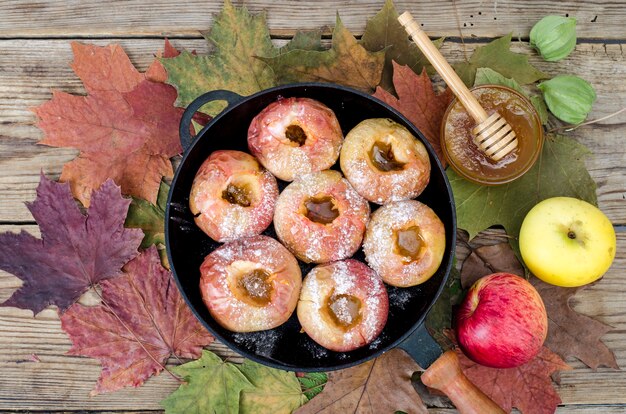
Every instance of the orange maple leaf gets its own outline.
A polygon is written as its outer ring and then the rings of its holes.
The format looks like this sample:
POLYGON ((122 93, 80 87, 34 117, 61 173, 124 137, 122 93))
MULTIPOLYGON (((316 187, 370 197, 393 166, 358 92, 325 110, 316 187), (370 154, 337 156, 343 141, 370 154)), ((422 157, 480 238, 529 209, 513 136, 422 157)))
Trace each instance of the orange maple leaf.
POLYGON ((397 64, 393 60, 393 82, 398 98, 380 87, 376 89, 374 96, 401 112, 412 123, 422 132, 433 148, 445 168, 446 163, 440 146, 440 131, 444 113, 454 96, 448 88, 437 95, 433 89, 432 83, 425 70, 422 71, 421 75, 417 75, 410 67, 397 64))
POLYGON ((107 178, 111 178, 121 187, 124 194, 139 197, 155 203, 161 179, 173 176, 173 168, 169 159, 182 151, 178 133, 178 126, 182 110, 173 106, 177 93, 171 86, 149 80, 133 66, 123 49, 118 44, 102 47, 74 42, 72 46, 74 57, 71 67, 83 82, 88 96, 77 96, 53 90, 53 98, 33 110, 40 119, 37 124, 46 135, 40 143, 45 145, 76 148, 81 151, 79 157, 63 166, 60 181, 70 183, 72 192, 85 206, 89 205, 92 190, 98 188, 107 178))

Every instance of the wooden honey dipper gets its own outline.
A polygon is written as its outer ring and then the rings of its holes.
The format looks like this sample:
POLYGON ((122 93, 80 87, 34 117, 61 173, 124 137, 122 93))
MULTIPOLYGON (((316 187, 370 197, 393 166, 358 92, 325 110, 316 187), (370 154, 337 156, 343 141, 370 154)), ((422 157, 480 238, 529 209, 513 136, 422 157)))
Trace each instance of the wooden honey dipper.
POLYGON ((487 113, 442 55, 409 12, 405 12, 397 18, 400 23, 411 37, 413 41, 420 49, 478 125, 471 130, 474 135, 474 143, 492 160, 497 161, 511 152, 519 145, 515 132, 504 118, 495 111, 491 116, 487 113))

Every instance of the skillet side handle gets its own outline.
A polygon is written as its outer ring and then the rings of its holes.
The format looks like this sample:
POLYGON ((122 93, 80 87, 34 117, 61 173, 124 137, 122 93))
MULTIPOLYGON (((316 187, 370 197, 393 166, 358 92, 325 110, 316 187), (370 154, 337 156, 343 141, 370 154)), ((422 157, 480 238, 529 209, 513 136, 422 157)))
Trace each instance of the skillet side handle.
POLYGON ((449 350, 436 360, 421 376, 422 382, 427 386, 444 392, 452 401, 461 414, 503 414, 506 412, 495 403, 485 394, 472 383, 468 379, 463 373, 460 366, 458 358, 454 351, 449 350))
POLYGON ((229 107, 230 106, 242 100, 244 97, 231 91, 225 90, 214 90, 199 96, 190 103, 182 115, 179 127, 179 134, 183 151, 186 152, 193 142, 195 136, 192 136, 190 132, 192 119, 196 112, 204 105, 212 101, 226 101, 229 107))

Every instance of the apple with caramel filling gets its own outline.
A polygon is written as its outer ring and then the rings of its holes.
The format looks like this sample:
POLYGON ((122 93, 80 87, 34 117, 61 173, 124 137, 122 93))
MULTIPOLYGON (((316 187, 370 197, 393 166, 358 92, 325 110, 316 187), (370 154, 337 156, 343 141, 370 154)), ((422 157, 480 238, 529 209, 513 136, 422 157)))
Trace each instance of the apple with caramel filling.
POLYGON ((248 145, 251 153, 258 158, 262 165, 278 178, 287 181, 291 181, 302 175, 327 169, 331 167, 338 159, 341 145, 343 141, 343 134, 338 121, 333 111, 321 102, 308 98, 291 97, 281 99, 272 103, 262 110, 251 122, 248 132, 248 145))
POLYGON ((381 207, 373 213, 366 232, 363 247, 367 262, 375 271, 379 273, 385 282, 391 285, 401 287, 408 287, 423 283, 435 273, 441 264, 445 248, 445 227, 434 211, 424 204, 415 200, 406 200, 392 203, 381 207))
POLYGON ((358 249, 363 238, 370 211, 368 202, 361 197, 338 171, 327 170, 321 172, 309 174, 295 180, 284 189, 278 198, 274 216, 274 227, 280 241, 301 260, 310 263, 321 263, 344 259, 353 255, 358 249))
POLYGON ((364 264, 354 259, 345 260, 317 266, 308 273, 303 282, 301 293, 297 308, 297 315, 304 331, 317 343, 330 350, 342 352, 354 350, 371 342, 380 334, 387 320, 389 303, 386 289, 380 277, 371 269, 364 264))
POLYGON ((208 236, 219 242, 229 241, 242 237, 250 237, 261 233, 268 227, 272 220, 276 200, 278 196, 278 189, 276 179, 258 163, 256 159, 247 153, 231 150, 214 151, 201 166, 194 179, 190 196, 190 208, 196 223, 208 236))
POLYGON ((424 190, 430 179, 430 162, 428 153, 423 143, 418 140, 403 126, 389 119, 383 118, 364 120, 352 129, 346 136, 340 154, 340 162, 341 170, 356 191, 369 201, 379 204, 385 204, 392 201, 403 200, 416 197, 424 190))
POLYGON ((277 241, 267 236, 259 235, 249 238, 244 238, 227 243, 215 250, 206 257, 200 269, 201 276, 200 287, 203 300, 212 316, 218 323, 227 329, 237 332, 250 332, 270 329, 280 325, 287 321, 295 309, 301 288, 301 272, 295 257, 277 241))

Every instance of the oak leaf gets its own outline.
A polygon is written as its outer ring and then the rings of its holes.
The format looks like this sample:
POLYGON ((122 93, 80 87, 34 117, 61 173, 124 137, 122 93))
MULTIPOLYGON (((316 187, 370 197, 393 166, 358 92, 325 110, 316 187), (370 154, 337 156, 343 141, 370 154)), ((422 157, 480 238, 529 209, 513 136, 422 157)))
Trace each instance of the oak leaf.
POLYGON ((410 414, 419 413, 427 413, 427 409, 420 399, 411 382, 411 377, 414 372, 420 369, 416 362, 403 351, 399 349, 393 349, 377 358, 354 367, 328 373, 328 382, 322 392, 305 405, 296 411, 297 414, 324 413, 389 413, 399 410, 410 414))
POLYGON ((161 178, 173 176, 173 169, 169 158, 181 152, 178 130, 182 110, 172 106, 177 92, 167 85, 150 81, 135 69, 125 53, 118 45, 101 47, 73 42, 72 46, 75 57, 72 67, 83 82, 88 96, 76 96, 53 90, 53 98, 33 110, 39 118, 37 125, 46 134, 40 143, 51 146, 76 148, 81 151, 78 158, 66 164, 63 168, 60 180, 70 183, 72 192, 85 206, 89 206, 91 191, 99 186, 108 178, 113 178, 125 194, 143 198, 151 202, 155 202, 161 178))
MULTIPOLYGON (((184 50, 178 57, 160 60, 168 74, 167 83, 175 87, 178 95, 175 105, 185 107, 197 97, 206 92, 219 89, 226 89, 244 96, 274 86, 274 76, 271 68, 254 56, 275 56, 279 51, 272 44, 264 13, 252 16, 245 7, 234 7, 230 0, 226 0, 223 9, 216 17, 212 29, 202 35, 216 49, 212 54, 205 56, 197 56, 184 50)), ((202 107, 210 116, 218 113, 225 107, 220 101, 202 107)))
POLYGON ((487 367, 477 364, 469 359, 457 348, 456 351, 463 371, 469 380, 473 383, 495 402, 507 412, 511 412, 512 408, 516 407, 524 414, 553 414, 562 401, 552 385, 551 375, 559 371, 572 369, 563 362, 560 357, 544 346, 536 357, 525 364, 515 368, 501 369, 487 367))
POLYGON ((446 109, 453 98, 451 90, 447 89, 437 94, 433 89, 431 81, 424 69, 419 76, 408 67, 393 62, 393 80, 398 99, 394 96, 380 87, 376 88, 375 96, 396 109, 409 119, 424 135, 435 151, 442 164, 446 165, 440 143, 440 129, 446 109))
POLYGON ((371 52, 367 51, 345 27, 337 14, 335 27, 333 31, 331 49, 322 51, 294 49, 276 56, 258 56, 261 60, 265 62, 273 69, 278 83, 283 84, 298 82, 321 82, 336 83, 369 92, 373 91, 380 82, 385 59, 385 51, 371 52))
POLYGON ((468 61, 454 65, 455 70, 467 86, 472 86, 474 83, 477 69, 483 67, 491 68, 507 78, 512 78, 523 85, 531 83, 541 79, 545 79, 550 76, 538 70, 528 62, 528 55, 517 53, 510 51, 512 34, 508 34, 491 42, 487 45, 476 48, 468 61))
MULTIPOLYGON (((548 317, 548 334, 544 345, 563 358, 576 357, 592 369, 602 366, 619 369, 613 352, 599 339, 613 328, 588 316, 578 313, 572 309, 569 303, 571 299, 581 288, 564 288, 545 283, 533 276, 529 279, 541 296, 545 305, 548 317)), ((481 277, 494 272, 506 272, 524 276, 524 269, 508 243, 497 243, 499 244, 478 247, 464 260, 461 277, 463 286, 468 287, 481 277)))
POLYGON ((456 207, 458 227, 468 231, 470 240, 481 231, 497 224, 503 225, 515 245, 523 219, 531 208, 542 200, 556 196, 569 196, 584 200, 592 204, 597 205, 596 186, 585 166, 584 158, 591 153, 585 146, 569 138, 557 135, 547 135, 540 156, 532 168, 521 177, 510 183, 496 186, 483 186, 469 182, 450 169, 446 170, 453 191, 456 207))
POLYGON ((213 338, 193 315, 180 294, 170 272, 161 266, 156 248, 152 247, 124 266, 124 275, 100 283, 102 304, 91 308, 76 303, 61 316, 62 329, 69 335, 73 345, 67 353, 99 359, 103 370, 91 395, 113 391, 128 386, 138 386, 151 376, 160 372, 171 355, 181 358, 199 358, 203 347, 211 343, 213 338))
MULTIPOLYGON (((394 69, 392 64, 393 62, 410 67, 416 73, 421 73, 423 68, 432 71, 430 63, 414 43, 410 41, 405 29, 398 21, 399 16, 391 0, 386 0, 382 9, 373 17, 368 20, 360 44, 367 50, 371 52, 385 51, 385 63, 380 84, 382 88, 390 92, 394 91, 393 78, 394 69)), ((440 47, 444 38, 433 41, 436 47, 440 47)))
POLYGON ((121 197, 120 188, 110 180, 106 181, 99 190, 94 191, 91 205, 84 215, 73 198, 68 184, 57 183, 48 179, 42 173, 35 201, 27 204, 41 231, 41 240, 24 231, 19 234, 9 233, 0 234, 0 268, 17 276, 25 283, 1 306, 11 306, 31 310, 36 314, 49 305, 56 305, 62 313, 91 287, 103 281, 120 275, 122 266, 138 254, 137 249, 142 238, 141 231, 134 229, 124 229, 123 224, 131 201, 121 197))
POLYGON ((306 403, 308 399, 303 392, 301 388, 300 383, 293 372, 284 371, 267 367, 246 359, 238 368, 254 386, 254 388, 242 390, 240 401, 240 414, 291 414, 291 412, 306 403))

